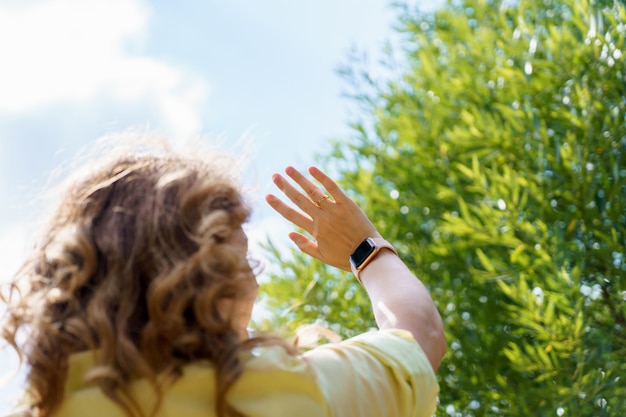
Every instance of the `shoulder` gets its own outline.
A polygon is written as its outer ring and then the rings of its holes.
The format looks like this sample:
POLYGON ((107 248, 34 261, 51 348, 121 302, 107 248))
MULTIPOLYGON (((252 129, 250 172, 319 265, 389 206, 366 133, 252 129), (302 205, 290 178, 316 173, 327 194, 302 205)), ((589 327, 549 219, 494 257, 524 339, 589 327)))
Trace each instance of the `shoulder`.
POLYGON ((391 349, 394 351, 400 350, 406 353, 407 351, 415 353, 419 353, 423 352, 420 346, 413 337, 410 332, 400 329, 387 329, 383 330, 373 331, 358 335, 342 343, 360 346, 365 348, 382 349, 391 349))
POLYGON ((399 366, 407 368, 410 372, 422 374, 426 377, 435 379, 434 373, 423 350, 408 331, 397 329, 387 329, 378 331, 367 332, 338 343, 324 345, 305 353, 305 358, 313 363, 322 362, 333 359, 341 359, 341 363, 354 359, 361 359, 369 357, 385 366, 399 366))
POLYGON ((339 343, 323 345, 302 355, 312 368, 323 392, 336 416, 352 415, 371 416, 379 415, 394 416, 430 416, 434 413, 439 387, 433 370, 424 352, 409 332, 397 329, 389 329, 362 334, 339 343), (352 414, 356 406, 359 413, 352 414))

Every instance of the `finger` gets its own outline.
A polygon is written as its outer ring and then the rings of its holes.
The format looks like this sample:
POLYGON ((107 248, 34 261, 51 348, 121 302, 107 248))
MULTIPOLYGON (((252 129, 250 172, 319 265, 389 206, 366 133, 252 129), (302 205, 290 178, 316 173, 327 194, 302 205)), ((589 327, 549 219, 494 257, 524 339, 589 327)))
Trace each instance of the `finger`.
POLYGON ((319 169, 313 166, 308 168, 308 172, 323 186, 326 191, 334 200, 338 202, 342 202, 348 200, 349 198, 337 184, 336 182, 319 169))
POLYGON ((299 233, 295 232, 290 232, 289 237, 298 247, 301 251, 317 259, 321 260, 321 255, 317 244, 303 235, 299 233))
POLYGON ((289 165, 285 171, 310 197, 313 202, 315 202, 325 194, 323 190, 307 178, 297 170, 289 165))
POLYGON ((295 225, 305 230, 310 233, 312 228, 312 219, 304 214, 288 205, 274 195, 268 194, 266 197, 266 202, 276 211, 283 217, 295 225))
POLYGON ((321 204, 322 205, 324 201, 332 201, 330 197, 328 195, 324 194, 324 195, 315 201, 316 206, 321 208, 321 204))
POLYGON ((279 174, 273 174, 272 179, 275 184, 294 204, 307 213, 311 212, 317 208, 310 198, 306 196, 299 191, 288 181, 279 174))

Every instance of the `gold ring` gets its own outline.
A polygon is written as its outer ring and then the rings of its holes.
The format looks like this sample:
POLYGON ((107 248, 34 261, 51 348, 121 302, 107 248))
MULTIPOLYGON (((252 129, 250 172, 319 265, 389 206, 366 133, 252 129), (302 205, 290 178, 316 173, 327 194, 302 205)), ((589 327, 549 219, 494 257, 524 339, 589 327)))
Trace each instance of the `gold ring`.
POLYGON ((320 207, 320 203, 324 200, 330 198, 326 195, 324 195, 318 199, 315 206, 320 207))

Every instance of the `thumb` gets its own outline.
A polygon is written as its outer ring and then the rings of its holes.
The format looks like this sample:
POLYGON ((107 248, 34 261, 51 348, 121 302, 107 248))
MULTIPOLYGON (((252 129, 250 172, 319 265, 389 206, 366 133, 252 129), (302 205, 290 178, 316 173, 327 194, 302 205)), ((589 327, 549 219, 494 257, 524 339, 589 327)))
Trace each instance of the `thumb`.
POLYGON ((295 232, 290 232, 289 237, 298 247, 301 251, 313 257, 321 260, 320 256, 319 249, 316 243, 312 241, 302 234, 295 232))

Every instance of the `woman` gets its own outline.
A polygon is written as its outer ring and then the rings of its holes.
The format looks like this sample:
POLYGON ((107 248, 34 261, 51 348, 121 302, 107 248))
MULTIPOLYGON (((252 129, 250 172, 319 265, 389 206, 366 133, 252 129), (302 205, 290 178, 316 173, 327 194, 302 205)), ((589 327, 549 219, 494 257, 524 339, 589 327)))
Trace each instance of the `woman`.
POLYGON ((302 251, 330 265, 355 272, 370 297, 380 331, 365 334, 338 344, 329 344, 301 354, 283 340, 270 336, 248 337, 246 332, 257 290, 253 264, 247 260, 247 240, 242 228, 250 213, 229 167, 221 157, 176 152, 165 145, 152 150, 144 146, 133 152, 115 153, 90 164, 66 185, 58 205, 40 240, 2 298, 8 307, 1 336, 13 346, 27 366, 27 393, 15 415, 47 416, 432 416, 438 388, 434 374, 445 351, 441 319, 425 287, 413 276, 359 208, 322 171, 311 167, 309 173, 324 187, 324 191, 291 166, 285 174, 305 192, 301 192, 286 178, 277 174, 272 179, 295 207, 270 194, 266 201, 285 218, 310 234, 312 240, 296 232, 289 235, 302 251))

